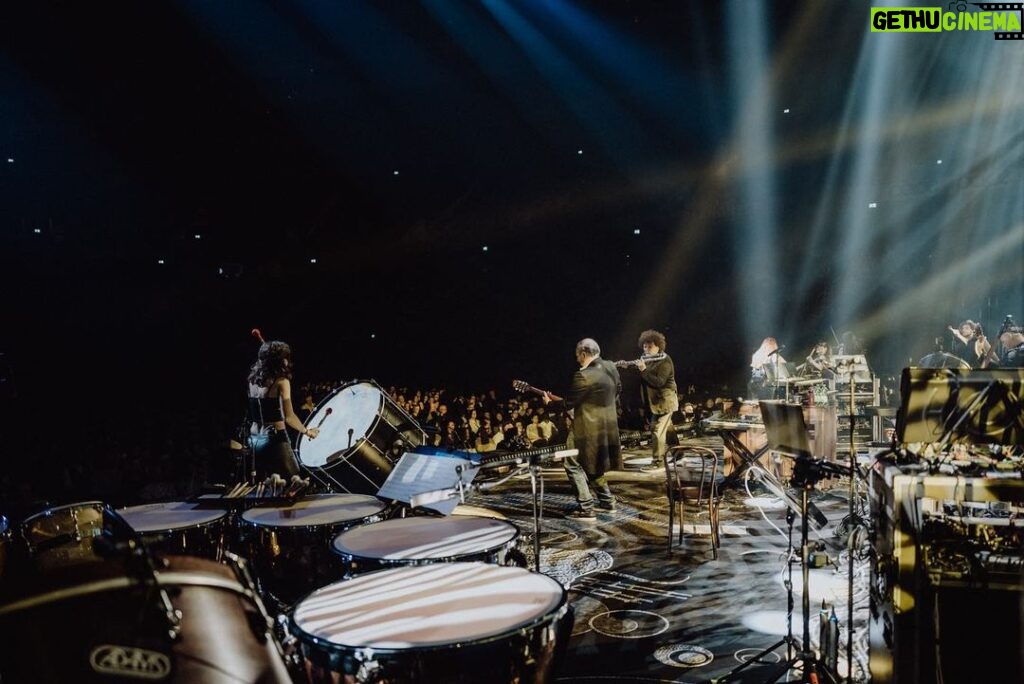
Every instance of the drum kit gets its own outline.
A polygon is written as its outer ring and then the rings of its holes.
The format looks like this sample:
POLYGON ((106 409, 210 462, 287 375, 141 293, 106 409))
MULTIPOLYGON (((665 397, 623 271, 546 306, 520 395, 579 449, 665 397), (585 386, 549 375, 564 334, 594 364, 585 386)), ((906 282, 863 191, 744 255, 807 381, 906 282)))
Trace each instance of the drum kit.
POLYGON ((299 444, 299 459, 316 481, 351 485, 344 493, 322 493, 293 497, 210 497, 114 509, 103 502, 91 501, 47 508, 12 525, 0 515, 0 668, 0 681, 118 681, 146 679, 170 682, 479 682, 550 681, 573 624, 565 590, 557 581, 519 566, 519 530, 498 512, 460 505, 452 516, 430 515, 373 496, 398 460, 390 451, 396 438, 415 444, 417 428, 404 427, 401 410, 371 382, 348 384, 328 397, 307 420, 322 427, 318 440, 299 444))

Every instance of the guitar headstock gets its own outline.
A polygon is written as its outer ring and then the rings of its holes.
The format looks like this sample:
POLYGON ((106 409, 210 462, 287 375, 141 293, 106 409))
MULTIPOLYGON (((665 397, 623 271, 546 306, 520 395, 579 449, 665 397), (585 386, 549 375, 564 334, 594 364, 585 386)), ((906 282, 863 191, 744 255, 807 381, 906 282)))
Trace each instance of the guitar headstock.
POLYGON ((513 388, 518 392, 523 393, 530 391, 532 389, 530 384, 524 381, 520 380, 513 380, 512 383, 513 388))

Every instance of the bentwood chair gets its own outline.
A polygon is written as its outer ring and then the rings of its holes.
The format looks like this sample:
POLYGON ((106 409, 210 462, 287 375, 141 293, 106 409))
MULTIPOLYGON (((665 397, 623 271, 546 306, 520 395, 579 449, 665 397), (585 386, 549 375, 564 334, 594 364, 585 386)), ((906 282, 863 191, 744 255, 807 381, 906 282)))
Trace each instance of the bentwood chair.
POLYGON ((695 446, 680 446, 670 448, 665 458, 666 480, 669 508, 668 553, 673 553, 673 527, 677 512, 679 521, 678 543, 682 545, 684 536, 686 503, 693 503, 694 527, 702 512, 701 508, 706 502, 713 556, 717 561, 720 542, 718 507, 719 503, 718 484, 723 477, 719 469, 720 455, 711 448, 695 446))

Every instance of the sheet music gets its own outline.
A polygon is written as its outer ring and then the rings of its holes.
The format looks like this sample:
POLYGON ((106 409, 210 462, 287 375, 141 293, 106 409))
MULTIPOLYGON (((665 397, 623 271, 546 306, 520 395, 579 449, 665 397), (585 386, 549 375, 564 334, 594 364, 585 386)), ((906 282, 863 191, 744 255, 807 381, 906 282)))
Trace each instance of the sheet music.
MULTIPOLYGON (((438 497, 446 497, 422 506, 449 515, 460 502, 458 491, 460 479, 464 489, 468 489, 477 472, 477 468, 468 457, 436 451, 432 453, 405 452, 379 491, 378 496, 411 504, 414 497, 429 493, 437 493, 438 497), (458 470, 461 466, 461 479, 458 470)), ((435 499, 434 495, 422 498, 435 499)))

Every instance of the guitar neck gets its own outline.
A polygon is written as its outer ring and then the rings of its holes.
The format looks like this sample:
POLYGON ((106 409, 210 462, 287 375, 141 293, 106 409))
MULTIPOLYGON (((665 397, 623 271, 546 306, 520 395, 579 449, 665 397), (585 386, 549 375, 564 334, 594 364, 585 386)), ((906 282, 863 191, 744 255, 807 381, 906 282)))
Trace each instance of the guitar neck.
POLYGON ((518 391, 535 393, 542 396, 546 394, 552 401, 563 401, 563 398, 550 392, 537 388, 522 381, 515 381, 514 386, 518 391))

